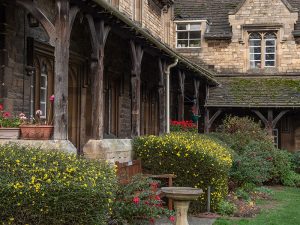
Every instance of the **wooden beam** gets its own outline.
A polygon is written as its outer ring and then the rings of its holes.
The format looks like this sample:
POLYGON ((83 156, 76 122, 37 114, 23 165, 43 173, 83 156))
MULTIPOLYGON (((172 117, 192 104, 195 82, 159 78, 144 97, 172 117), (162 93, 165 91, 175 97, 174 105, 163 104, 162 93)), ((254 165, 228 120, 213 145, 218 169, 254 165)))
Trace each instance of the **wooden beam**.
POLYGON ((141 65, 144 52, 141 46, 142 45, 137 44, 133 41, 131 39, 130 43, 131 47, 132 69, 131 73, 132 73, 131 81, 132 89, 132 126, 131 133, 132 137, 135 137, 140 135, 140 118, 141 98, 140 94, 141 90, 141 65))
POLYGON ((268 121, 264 116, 262 113, 257 110, 252 110, 252 112, 254 112, 262 121, 267 128, 268 121))
POLYGON ((184 119, 184 96, 185 92, 184 88, 185 80, 185 73, 179 70, 178 72, 179 78, 179 86, 180 90, 178 102, 179 106, 178 104, 178 119, 179 121, 183 121, 184 119))
POLYGON ((70 32, 69 36, 71 33, 71 31, 73 27, 74 22, 77 15, 80 10, 77 6, 72 6, 74 7, 71 7, 69 15, 69 22, 70 32))
POLYGON ((55 27, 47 16, 43 13, 41 9, 39 9, 37 5, 31 0, 18 0, 15 2, 23 7, 33 15, 41 24, 45 30, 50 40, 50 44, 54 45, 54 44, 56 37, 56 31, 55 27))
POLYGON ((91 40, 93 52, 92 57, 97 60, 94 60, 91 65, 92 79, 93 80, 92 85, 92 135, 93 139, 99 140, 103 139, 104 129, 104 92, 103 88, 104 76, 104 66, 105 46, 107 39, 109 33, 111 29, 110 27, 105 25, 103 21, 95 22, 91 15, 87 15, 88 22, 91 33, 91 40))
POLYGON ((290 111, 288 110, 283 110, 285 111, 281 111, 273 121, 272 124, 273 127, 275 128, 279 120, 288 112, 290 111))
POLYGON ((164 80, 166 67, 166 62, 159 58, 158 62, 159 72, 159 85, 158 89, 159 99, 159 125, 160 123, 159 129, 159 133, 160 135, 166 132, 166 112, 165 103, 166 105, 165 97, 166 99, 165 90, 165 78, 164 80))
POLYGON ((209 133, 210 131, 210 129, 213 123, 219 116, 222 112, 222 110, 220 109, 216 111, 218 112, 215 112, 213 116, 210 119, 210 113, 209 109, 205 108, 205 133, 209 133))
POLYGON ((54 111, 54 140, 68 140, 68 76, 69 54, 70 33, 69 18, 69 0, 56 0, 56 6, 57 14, 55 22, 56 39, 55 44, 55 67, 54 90, 55 94, 54 111))

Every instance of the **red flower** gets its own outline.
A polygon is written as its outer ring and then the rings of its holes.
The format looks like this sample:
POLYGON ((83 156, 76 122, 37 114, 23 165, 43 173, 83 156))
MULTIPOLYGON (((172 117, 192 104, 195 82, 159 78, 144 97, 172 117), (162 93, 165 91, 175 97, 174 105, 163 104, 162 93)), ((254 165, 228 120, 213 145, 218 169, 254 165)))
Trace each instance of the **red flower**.
POLYGON ((155 200, 161 200, 160 196, 158 195, 156 195, 155 198, 155 200))
POLYGON ((140 200, 139 197, 134 197, 133 200, 134 203, 137 204, 141 201, 140 200))
POLYGON ((55 98, 54 94, 53 96, 52 94, 49 98, 50 102, 52 102, 53 103, 55 98))
POLYGON ((3 117, 7 118, 11 116, 12 115, 8 112, 4 112, 3 115, 3 117))
POLYGON ((172 223, 173 222, 175 221, 175 217, 174 216, 170 216, 169 219, 172 223))
POLYGON ((154 218, 150 218, 149 220, 151 224, 154 224, 155 222, 154 218))
POLYGON ((149 185, 151 185, 151 187, 156 188, 158 187, 158 183, 157 182, 153 182, 149 185))
POLYGON ((0 111, 2 111, 4 107, 2 106, 4 105, 0 104, 0 111))

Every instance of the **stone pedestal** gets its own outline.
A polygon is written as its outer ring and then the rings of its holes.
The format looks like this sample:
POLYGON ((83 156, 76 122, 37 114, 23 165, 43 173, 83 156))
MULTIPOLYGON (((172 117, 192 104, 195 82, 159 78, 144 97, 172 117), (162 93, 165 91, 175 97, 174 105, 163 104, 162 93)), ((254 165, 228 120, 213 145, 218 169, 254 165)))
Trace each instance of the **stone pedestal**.
POLYGON ((121 163, 123 162, 127 162, 132 161, 133 157, 133 153, 132 148, 131 139, 104 139, 102 140, 90 140, 84 145, 83 150, 84 156, 89 159, 104 160, 108 161, 108 162, 113 164, 117 161, 121 163))
POLYGON ((174 207, 176 212, 176 225, 189 225, 187 217, 190 201, 197 200, 202 193, 203 195, 203 191, 200 189, 193 188, 189 187, 165 187, 161 188, 161 190, 165 195, 168 198, 173 199, 174 203, 174 207))
POLYGON ((174 208, 176 212, 176 225, 189 225, 187 218, 187 215, 189 207, 190 201, 174 201, 174 208))

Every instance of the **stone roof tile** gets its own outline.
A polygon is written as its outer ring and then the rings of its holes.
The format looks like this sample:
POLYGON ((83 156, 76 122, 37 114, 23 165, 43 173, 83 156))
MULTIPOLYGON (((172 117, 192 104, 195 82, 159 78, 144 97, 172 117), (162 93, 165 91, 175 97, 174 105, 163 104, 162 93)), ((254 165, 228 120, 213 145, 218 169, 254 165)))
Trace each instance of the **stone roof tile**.
MULTIPOLYGON (((229 13, 235 10, 244 0, 175 0, 175 20, 203 19, 208 20, 210 24, 210 31, 204 35, 209 39, 216 39, 223 38, 227 39, 231 37, 232 33, 228 18, 229 18, 229 13)), ((282 0, 289 3, 292 8, 300 9, 300 0, 282 0)), ((295 31, 300 31, 300 12, 299 14, 299 19, 295 26, 295 31)))
POLYGON ((217 79, 222 85, 214 88, 210 88, 209 95, 206 104, 207 107, 300 107, 300 77, 298 76, 292 77, 278 77, 274 78, 270 77, 266 78, 248 77, 249 78, 241 77, 220 77, 217 79))

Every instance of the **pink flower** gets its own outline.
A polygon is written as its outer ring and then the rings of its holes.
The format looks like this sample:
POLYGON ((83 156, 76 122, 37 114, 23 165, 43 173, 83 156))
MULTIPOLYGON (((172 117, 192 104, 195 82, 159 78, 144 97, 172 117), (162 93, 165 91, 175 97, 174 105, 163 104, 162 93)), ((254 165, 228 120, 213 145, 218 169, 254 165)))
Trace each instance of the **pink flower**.
POLYGON ((4 107, 2 106, 4 105, 0 104, 0 111, 2 111, 4 107))
POLYGON ((133 200, 134 203, 137 204, 141 201, 140 200, 139 197, 134 197, 133 200))
POLYGON ((4 112, 3 115, 4 118, 7 118, 11 116, 12 115, 8 112, 4 112))
POLYGON ((172 223, 173 222, 175 221, 175 217, 174 216, 170 216, 169 219, 172 223))
POLYGON ((34 113, 38 116, 44 115, 43 114, 41 110, 40 110, 38 110, 34 113))
POLYGON ((161 200, 160 196, 158 195, 156 195, 155 198, 155 200, 161 200))
POLYGON ((53 96, 52 94, 49 98, 50 102, 52 102, 53 103, 55 98, 54 94, 53 96))

